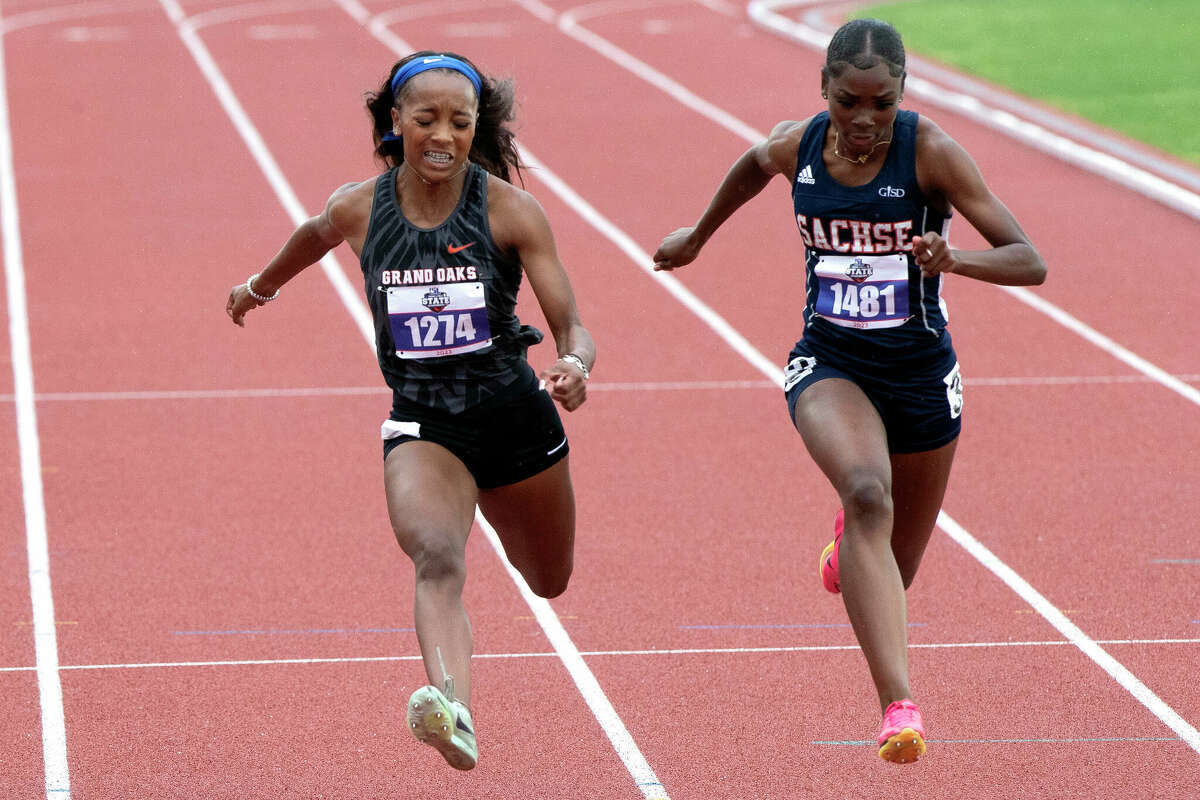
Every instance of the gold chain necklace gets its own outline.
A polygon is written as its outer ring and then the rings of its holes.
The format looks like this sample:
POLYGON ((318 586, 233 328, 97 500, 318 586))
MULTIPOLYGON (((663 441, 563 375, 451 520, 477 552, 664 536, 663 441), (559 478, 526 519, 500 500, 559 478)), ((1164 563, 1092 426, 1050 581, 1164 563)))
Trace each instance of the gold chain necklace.
POLYGON ((436 184, 445 183, 451 181, 468 168, 470 164, 469 160, 464 162, 461 168, 445 179, 441 181, 431 181, 426 178, 414 167, 405 160, 403 163, 407 171, 413 174, 427 186, 432 186, 436 184))
POLYGON ((839 133, 835 128, 835 144, 834 153, 836 157, 854 164, 863 165, 870 157, 877 147, 891 143, 892 139, 882 141, 875 144, 868 153, 853 157, 844 156, 838 151, 839 133))

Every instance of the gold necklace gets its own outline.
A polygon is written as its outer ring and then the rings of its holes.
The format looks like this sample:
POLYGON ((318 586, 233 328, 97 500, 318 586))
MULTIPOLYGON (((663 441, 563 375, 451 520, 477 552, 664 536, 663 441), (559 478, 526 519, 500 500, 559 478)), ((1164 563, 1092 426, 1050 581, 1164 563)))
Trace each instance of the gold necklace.
POLYGON ((464 162, 461 168, 453 174, 441 181, 431 181, 426 178, 414 167, 404 159, 403 163, 407 171, 412 173, 427 186, 444 183, 451 181, 468 168, 470 164, 469 160, 464 162))
POLYGON ((868 153, 853 157, 844 156, 838 151, 839 133, 835 128, 835 144, 834 153, 836 157, 854 164, 863 165, 870 157, 877 147, 891 143, 892 139, 882 141, 875 144, 868 153))

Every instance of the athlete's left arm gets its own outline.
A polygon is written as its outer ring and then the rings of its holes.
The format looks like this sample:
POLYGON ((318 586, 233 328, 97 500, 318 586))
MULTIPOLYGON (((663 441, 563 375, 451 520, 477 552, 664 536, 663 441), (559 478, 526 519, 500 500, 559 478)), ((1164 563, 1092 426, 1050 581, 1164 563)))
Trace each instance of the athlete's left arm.
POLYGON ((507 187, 499 207, 492 209, 492 226, 495 234, 500 227, 504 232, 503 237, 518 256, 554 338, 559 359, 539 374, 551 396, 568 411, 574 411, 586 400, 586 379, 596 360, 595 346, 591 335, 581 323, 572 287, 559 258, 550 225, 543 208, 533 196, 514 187, 507 187), (582 362, 583 368, 575 363, 575 358, 582 362))
POLYGON ((1011 212, 988 188, 977 166, 966 150, 926 118, 921 117, 916 156, 918 180, 923 190, 931 199, 942 198, 952 206, 992 245, 992 249, 971 251, 952 249, 936 231, 927 233, 913 240, 913 256, 925 275, 950 272, 1000 285, 1037 285, 1044 282, 1047 270, 1045 263, 1011 212))

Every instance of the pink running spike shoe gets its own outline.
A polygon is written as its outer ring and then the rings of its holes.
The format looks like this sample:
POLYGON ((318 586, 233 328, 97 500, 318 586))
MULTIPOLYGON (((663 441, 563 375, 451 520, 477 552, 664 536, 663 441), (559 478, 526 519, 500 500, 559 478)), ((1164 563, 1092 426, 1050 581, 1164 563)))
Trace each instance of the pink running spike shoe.
POLYGON ((905 699, 890 704, 885 711, 881 731, 878 738, 879 755, 882 759, 894 763, 913 763, 926 752, 925 733, 920 711, 911 700, 905 699))
POLYGON ((821 554, 819 562, 819 572, 823 586, 828 591, 835 594, 840 593, 840 587, 838 565, 838 555, 842 536, 844 529, 844 511, 840 509, 835 518, 834 530, 835 536, 834 540, 825 547, 821 554))

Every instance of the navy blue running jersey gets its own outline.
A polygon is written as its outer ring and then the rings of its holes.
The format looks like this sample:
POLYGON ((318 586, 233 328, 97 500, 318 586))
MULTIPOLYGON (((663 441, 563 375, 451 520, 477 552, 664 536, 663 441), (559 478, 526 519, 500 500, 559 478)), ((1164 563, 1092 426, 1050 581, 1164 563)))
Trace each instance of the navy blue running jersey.
POLYGON ((940 337, 947 320, 941 297, 941 275, 923 279, 911 256, 911 239, 928 231, 947 235, 950 215, 930 207, 918 184, 915 166, 915 148, 918 114, 901 110, 895 121, 892 141, 877 178, 862 186, 853 187, 840 184, 827 173, 822 154, 829 123, 828 111, 819 113, 809 122, 798 149, 797 169, 792 188, 794 213, 806 250, 806 274, 805 337, 817 334, 832 343, 892 349, 930 344, 940 337))
POLYGON ((492 238, 487 213, 488 174, 481 166, 470 164, 457 206, 444 222, 431 229, 417 227, 404 217, 396 194, 396 167, 377 179, 367 234, 360 256, 366 294, 375 322, 378 363, 386 381, 399 397, 416 404, 456 413, 477 405, 533 373, 524 359, 527 348, 541 340, 540 331, 520 324, 515 309, 523 269, 516 258, 499 250, 492 238))

